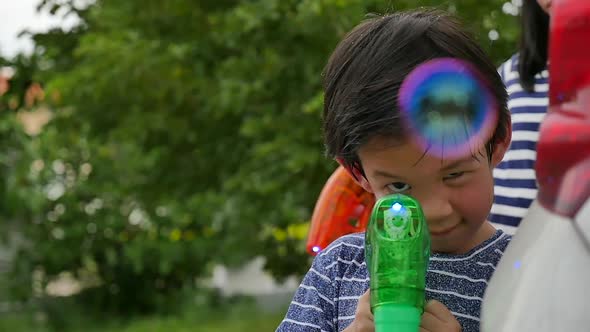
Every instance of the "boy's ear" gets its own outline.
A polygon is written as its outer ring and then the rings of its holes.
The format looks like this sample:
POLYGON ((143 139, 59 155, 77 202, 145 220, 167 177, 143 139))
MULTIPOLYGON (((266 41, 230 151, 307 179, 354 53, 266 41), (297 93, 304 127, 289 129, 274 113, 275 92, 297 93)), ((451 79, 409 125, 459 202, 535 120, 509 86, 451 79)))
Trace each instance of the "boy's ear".
POLYGON ((511 123, 507 124, 506 134, 504 138, 491 143, 495 145, 493 151, 491 158, 492 166, 495 167, 503 160, 505 154, 510 146, 512 134, 512 129, 511 123))
POLYGON ((374 194, 374 193, 369 183, 365 177, 361 175, 360 178, 360 180, 355 178, 356 182, 366 191, 370 193, 374 194))
POLYGON ((336 160, 347 172, 355 182, 359 185, 366 191, 370 193, 374 193, 369 183, 363 174, 362 174, 360 170, 354 167, 347 167, 342 158, 336 158, 336 160))

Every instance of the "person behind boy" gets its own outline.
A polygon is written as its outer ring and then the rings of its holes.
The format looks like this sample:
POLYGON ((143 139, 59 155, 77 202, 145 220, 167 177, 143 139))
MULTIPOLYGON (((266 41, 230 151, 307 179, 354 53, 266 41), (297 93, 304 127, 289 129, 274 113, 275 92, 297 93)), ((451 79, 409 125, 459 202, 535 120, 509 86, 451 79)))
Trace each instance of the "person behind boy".
MULTIPOLYGON (((421 331, 479 331, 480 306, 487 283, 510 239, 509 235, 495 229, 486 219, 493 202, 493 169, 502 159, 511 138, 510 116, 507 110, 507 93, 495 66, 473 39, 451 15, 435 10, 409 11, 370 19, 354 28, 339 44, 329 60, 324 72, 324 135, 328 154, 342 163, 364 188, 379 198, 392 193, 403 193, 415 197, 422 205, 431 235, 432 251, 426 282, 427 303, 421 322, 421 331), (404 79, 417 65, 438 57, 450 57, 464 60, 475 66, 486 79, 499 108, 498 124, 488 141, 464 156, 442 159, 425 151, 413 139, 401 122, 397 105, 398 91, 404 79)), ((318 254, 295 294, 287 313, 276 331, 375 331, 369 301, 369 278, 364 257, 364 233, 343 236, 318 254)))

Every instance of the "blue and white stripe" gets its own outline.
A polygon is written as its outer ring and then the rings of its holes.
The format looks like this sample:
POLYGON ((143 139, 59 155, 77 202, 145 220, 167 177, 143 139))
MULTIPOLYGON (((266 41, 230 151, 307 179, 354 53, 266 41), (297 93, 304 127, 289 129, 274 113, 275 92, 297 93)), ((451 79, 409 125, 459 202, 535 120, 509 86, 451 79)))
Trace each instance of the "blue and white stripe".
POLYGON ((499 72, 506 86, 508 94, 508 106, 511 112, 512 126, 512 143, 503 160, 494 171, 495 189, 495 199, 489 219, 498 228, 512 234, 522 219, 526 214, 530 205, 537 195, 537 188, 534 168, 536 157, 536 146, 539 136, 539 127, 547 112, 548 100, 548 71, 545 70, 535 76, 535 90, 532 94, 524 91, 519 81, 518 64, 518 55, 514 55, 499 68, 499 72))

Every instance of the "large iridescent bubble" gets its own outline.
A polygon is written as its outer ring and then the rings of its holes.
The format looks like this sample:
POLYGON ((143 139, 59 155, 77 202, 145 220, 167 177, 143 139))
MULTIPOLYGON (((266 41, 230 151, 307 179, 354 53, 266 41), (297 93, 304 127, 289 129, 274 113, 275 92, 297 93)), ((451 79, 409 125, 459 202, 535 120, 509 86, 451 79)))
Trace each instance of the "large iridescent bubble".
POLYGON ((479 72, 467 62, 451 58, 438 58, 420 65, 410 73, 404 81, 399 92, 399 105, 407 126, 412 132, 413 137, 430 153, 445 157, 464 155, 470 151, 474 152, 490 139, 497 123, 498 113, 497 104, 487 84, 479 72))

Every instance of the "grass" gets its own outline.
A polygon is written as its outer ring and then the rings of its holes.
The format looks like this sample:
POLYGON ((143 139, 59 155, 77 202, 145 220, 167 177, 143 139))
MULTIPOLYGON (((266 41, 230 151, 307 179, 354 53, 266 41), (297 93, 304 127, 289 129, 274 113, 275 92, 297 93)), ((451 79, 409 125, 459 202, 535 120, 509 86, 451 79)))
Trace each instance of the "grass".
POLYGON ((55 323, 51 324, 51 319, 39 313, 29 312, 6 314, 0 314, 0 332, 8 331, 29 332, 116 332, 158 332, 163 331, 186 332, 192 331, 207 332, 273 331, 275 330, 283 317, 285 311, 281 310, 273 313, 266 313, 257 309, 253 301, 244 301, 214 309, 195 305, 184 308, 181 313, 166 316, 158 315, 143 317, 139 317, 124 321, 111 317, 104 317, 93 319, 81 317, 75 308, 64 308, 65 321, 61 321, 59 327, 55 327, 55 323))
POLYGON ((17 313, 19 314, 0 314, 0 332, 17 331, 46 331, 48 330, 38 329, 40 328, 35 322, 31 314, 17 313))
POLYGON ((166 318, 158 318, 146 319, 141 321, 137 321, 125 327, 109 330, 107 332, 147 332, 166 331, 187 332, 191 331, 212 332, 247 331, 274 331, 278 325, 282 317, 277 315, 250 315, 242 317, 234 317, 231 319, 218 319, 208 322, 188 319, 166 318))

